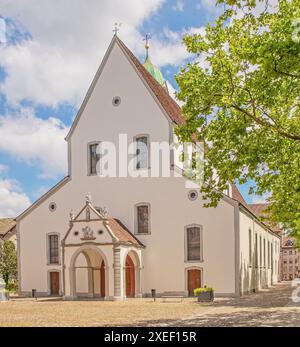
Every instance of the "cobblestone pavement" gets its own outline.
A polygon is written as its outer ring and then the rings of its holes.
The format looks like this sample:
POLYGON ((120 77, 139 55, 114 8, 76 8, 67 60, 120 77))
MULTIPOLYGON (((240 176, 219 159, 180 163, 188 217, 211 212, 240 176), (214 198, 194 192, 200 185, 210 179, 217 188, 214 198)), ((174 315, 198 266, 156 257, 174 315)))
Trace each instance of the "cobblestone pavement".
MULTIPOLYGON (((179 326, 202 327, 252 327, 256 326, 263 327, 300 327, 300 302, 297 303, 292 300, 292 294, 296 287, 292 287, 292 282, 285 282, 276 285, 270 289, 238 299, 218 299, 212 304, 207 305, 203 308, 203 304, 199 304, 199 312, 181 320, 171 320, 149 321, 147 326, 179 326)), ((298 285, 298 300, 300 300, 300 282, 298 285)))

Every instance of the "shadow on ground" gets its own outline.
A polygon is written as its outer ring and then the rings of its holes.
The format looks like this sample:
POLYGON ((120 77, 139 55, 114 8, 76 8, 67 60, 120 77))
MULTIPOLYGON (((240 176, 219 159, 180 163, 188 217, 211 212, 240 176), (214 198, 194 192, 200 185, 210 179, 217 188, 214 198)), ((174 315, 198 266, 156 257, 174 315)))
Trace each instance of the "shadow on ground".
POLYGON ((293 288, 290 283, 285 282, 277 285, 267 290, 237 299, 217 299, 213 304, 204 306, 199 304, 199 312, 192 316, 178 320, 154 320, 145 322, 139 322, 134 326, 170 326, 193 327, 270 327, 287 327, 291 326, 296 327, 300 327, 300 303, 293 302, 291 297, 293 288))
POLYGON ((136 323, 135 326, 166 326, 170 327, 174 326, 181 327, 290 327, 300 327, 300 317, 299 310, 290 310, 287 312, 274 313, 269 311, 260 311, 256 312, 240 311, 233 314, 233 313, 208 314, 202 317, 201 316, 191 317, 190 319, 178 320, 161 320, 136 323))

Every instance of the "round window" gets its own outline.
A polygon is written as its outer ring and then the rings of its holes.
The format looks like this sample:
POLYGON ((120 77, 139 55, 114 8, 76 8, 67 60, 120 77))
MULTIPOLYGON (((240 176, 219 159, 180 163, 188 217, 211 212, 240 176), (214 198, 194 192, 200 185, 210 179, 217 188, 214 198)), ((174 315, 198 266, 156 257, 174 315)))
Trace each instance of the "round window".
POLYGON ((189 200, 193 201, 197 200, 198 196, 198 192, 194 190, 192 191, 190 191, 188 195, 189 200))
POLYGON ((121 98, 119 96, 115 96, 117 97, 114 97, 112 102, 113 104, 113 106, 118 107, 121 103, 121 98))
POLYGON ((56 203, 52 202, 49 204, 49 210, 52 212, 54 212, 56 209, 57 208, 56 203))

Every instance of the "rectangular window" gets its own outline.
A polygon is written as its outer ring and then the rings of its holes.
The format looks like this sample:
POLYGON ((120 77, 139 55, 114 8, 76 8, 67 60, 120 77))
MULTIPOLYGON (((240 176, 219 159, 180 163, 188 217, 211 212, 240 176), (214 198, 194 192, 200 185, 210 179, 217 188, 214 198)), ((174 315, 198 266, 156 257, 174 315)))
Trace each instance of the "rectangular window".
POLYGON ((258 237, 256 233, 255 236, 255 267, 258 267, 258 237))
POLYGON ((270 269, 270 241, 268 241, 268 266, 270 269))
POLYGON ((52 264, 59 264, 59 240, 58 235, 50 235, 49 238, 49 263, 52 264))
POLYGON ((149 167, 149 148, 148 137, 146 136, 143 136, 136 138, 136 155, 137 159, 136 168, 138 170, 144 169, 148 169, 149 167))
POLYGON ((273 265, 274 256, 273 258, 274 252, 274 247, 272 242, 271 247, 271 269, 273 269, 274 263, 273 265))
POLYGON ((150 230, 149 223, 149 206, 147 205, 137 206, 137 234, 149 234, 150 230))
POLYGON ((200 227, 190 227, 188 228, 187 229, 187 233, 186 237, 187 241, 187 261, 201 261, 201 232, 200 227))
POLYGON ((95 143, 97 144, 93 144, 89 145, 89 174, 92 175, 96 175, 97 173, 97 167, 100 160, 100 155, 98 152, 98 148, 99 144, 95 143))
POLYGON ((266 241, 264 238, 263 243, 263 266, 266 267, 266 241))
POLYGON ((249 230, 249 266, 253 265, 252 264, 252 232, 250 228, 249 230))
POLYGON ((260 260, 259 258, 260 263, 259 266, 262 267, 262 238, 260 235, 260 247, 259 245, 260 249, 260 260))

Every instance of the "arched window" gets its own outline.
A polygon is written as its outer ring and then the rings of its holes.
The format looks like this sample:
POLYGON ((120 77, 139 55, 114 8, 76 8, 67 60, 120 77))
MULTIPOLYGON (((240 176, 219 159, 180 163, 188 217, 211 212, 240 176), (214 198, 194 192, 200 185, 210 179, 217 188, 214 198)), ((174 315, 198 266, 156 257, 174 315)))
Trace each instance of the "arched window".
POLYGON ((147 135, 143 135, 135 137, 136 149, 136 169, 139 170, 148 169, 150 165, 149 165, 150 160, 149 151, 149 136, 147 135))
POLYGON ((202 227, 199 225, 190 225, 192 226, 188 226, 185 228, 186 250, 186 261, 189 262, 202 262, 203 260, 203 255, 202 234, 202 227))

